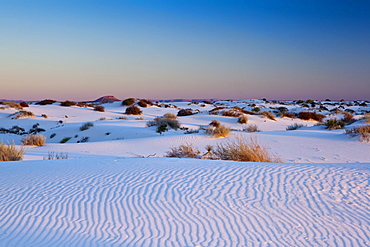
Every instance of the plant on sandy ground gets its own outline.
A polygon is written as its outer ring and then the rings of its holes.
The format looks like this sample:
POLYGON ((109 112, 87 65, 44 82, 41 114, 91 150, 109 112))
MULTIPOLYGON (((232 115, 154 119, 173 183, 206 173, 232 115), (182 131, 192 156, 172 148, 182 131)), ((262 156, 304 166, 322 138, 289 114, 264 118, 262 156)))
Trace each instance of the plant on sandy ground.
POLYGON ((277 163, 282 161, 281 159, 269 153, 267 148, 259 144, 256 138, 251 138, 247 140, 239 136, 234 140, 224 143, 218 144, 214 152, 220 159, 225 160, 243 161, 256 162, 272 162, 277 163))
POLYGON ((7 107, 14 108, 19 110, 23 110, 23 108, 21 104, 20 103, 12 102, 3 102, 0 104, 5 105, 9 106, 7 107))
POLYGON ((73 137, 67 137, 63 138, 60 142, 61 143, 65 143, 71 139, 73 137))
POLYGON ((221 125, 217 127, 213 127, 211 126, 206 129, 206 134, 212 135, 212 136, 216 138, 220 138, 229 136, 230 132, 231 132, 231 128, 227 127, 226 126, 221 124, 221 125))
POLYGON ((217 120, 212 120, 209 124, 209 126, 216 128, 220 126, 222 124, 217 120))
POLYGON ((260 110, 260 107, 255 107, 251 110, 256 113, 260 112, 261 108, 260 110))
POLYGON ((334 119, 330 119, 325 122, 324 124, 328 130, 339 129, 343 129, 345 125, 345 122, 342 120, 337 120, 335 117, 334 119))
POLYGON ((25 102, 20 102, 22 103, 19 103, 21 107, 29 107, 29 104, 25 102))
POLYGON ((88 137, 82 137, 81 139, 76 142, 79 143, 83 143, 88 142, 90 138, 88 137))
POLYGON ((77 103, 73 101, 68 101, 68 100, 59 104, 61 105, 59 106, 67 106, 65 107, 73 106, 77 105, 77 103))
POLYGON ((193 115, 194 113, 192 109, 188 108, 189 109, 180 109, 178 113, 177 112, 177 116, 186 116, 193 115))
POLYGON ((342 119, 343 122, 344 120, 344 122, 349 124, 354 122, 354 115, 348 112, 343 112, 344 116, 342 119))
POLYGON ((364 125, 366 126, 362 126, 354 127, 348 130, 346 130, 346 134, 355 135, 359 135, 360 137, 360 141, 366 142, 370 142, 370 125, 364 125))
POLYGON ((45 145, 46 137, 42 135, 38 134, 29 134, 21 140, 22 144, 24 145, 39 146, 43 146, 45 145))
POLYGON ((326 116, 322 114, 318 114, 315 112, 302 112, 298 113, 298 118, 304 120, 312 120, 310 119, 317 121, 322 122, 323 119, 327 117, 326 116))
POLYGON ((291 118, 295 118, 296 115, 294 113, 290 112, 282 112, 278 115, 282 118, 284 117, 291 118))
POLYGON ((0 142, 0 161, 18 161, 23 159, 23 156, 25 152, 24 147, 18 148, 15 145, 13 141, 12 143, 7 145, 0 142))
POLYGON ((94 107, 94 111, 103 112, 105 112, 105 107, 101 105, 97 105, 94 107))
POLYGON ((306 127, 308 125, 295 123, 294 124, 286 127, 286 130, 295 130, 302 127, 306 127))
POLYGON ((88 129, 94 126, 95 125, 91 122, 86 122, 88 123, 84 123, 80 128, 81 131, 87 130, 88 129))
POLYGON ((163 123, 164 124, 162 124, 158 126, 157 125, 157 130, 155 131, 161 135, 163 134, 161 133, 168 131, 168 126, 167 125, 163 123))
POLYGON ((245 115, 243 115, 239 117, 237 122, 241 124, 247 124, 248 122, 248 117, 245 115))
POLYGON ((275 117, 271 112, 265 111, 261 113, 263 116, 264 117, 266 117, 274 121, 276 121, 275 117))
POLYGON ((38 105, 47 105, 52 104, 58 101, 50 99, 46 99, 41 101, 40 101, 35 104, 38 105))
POLYGON ((228 109, 230 110, 226 110, 222 111, 222 116, 236 117, 239 117, 243 115, 243 113, 236 109, 228 109))
POLYGON ((52 133, 54 134, 51 134, 49 138, 51 139, 55 137, 56 135, 56 133, 52 133))
POLYGON ((172 147, 171 150, 166 153, 165 157, 169 157, 184 158, 196 158, 200 155, 200 151, 192 146, 191 144, 183 144, 178 147, 172 147))
POLYGON ((180 128, 180 124, 178 120, 169 118, 159 117, 157 117, 152 120, 147 122, 146 125, 147 127, 156 126, 158 127, 162 125, 165 125, 170 128, 176 130, 180 128))
POLYGON ((64 152, 59 153, 53 152, 48 152, 48 157, 45 157, 42 159, 47 160, 62 159, 68 159, 68 153, 62 153, 64 152))
POLYGON ((366 113, 364 116, 364 118, 366 123, 370 123, 370 113, 366 113))
POLYGON ((144 120, 144 117, 137 117, 139 118, 135 118, 135 120, 144 120))
POLYGON ((171 113, 165 113, 163 116, 163 118, 170 119, 176 119, 177 117, 175 114, 171 113))
POLYGON ((124 106, 129 106, 135 103, 135 99, 133 98, 128 98, 124 100, 123 99, 122 104, 124 106))
POLYGON ((145 108, 145 107, 153 105, 153 103, 149 100, 144 99, 140 99, 138 103, 137 104, 141 107, 145 108))
POLYGON ((118 117, 119 120, 127 120, 127 117, 125 116, 121 116, 123 117, 118 117))
POLYGON ((127 107, 125 113, 129 115, 138 115, 142 114, 142 112, 139 107, 138 107, 134 105, 127 107))
POLYGON ((258 126, 255 124, 250 124, 243 128, 243 131, 252 132, 259 132, 262 130, 259 130, 258 126))
POLYGON ((32 112, 28 111, 21 111, 14 113, 8 116, 9 117, 11 117, 13 119, 17 119, 31 117, 35 117, 35 116, 32 112))

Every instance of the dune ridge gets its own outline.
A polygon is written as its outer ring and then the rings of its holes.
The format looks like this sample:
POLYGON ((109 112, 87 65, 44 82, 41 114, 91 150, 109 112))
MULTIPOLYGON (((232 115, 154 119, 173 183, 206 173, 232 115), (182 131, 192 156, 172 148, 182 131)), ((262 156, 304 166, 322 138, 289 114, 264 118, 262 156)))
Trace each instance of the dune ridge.
POLYGON ((78 160, 53 160, 0 163, 0 242, 2 246, 220 246, 369 246, 370 212, 368 204, 370 197, 369 177, 370 171, 369 164, 283 164, 253 163, 182 159, 148 158, 120 158, 114 159, 97 158, 81 164, 78 160))

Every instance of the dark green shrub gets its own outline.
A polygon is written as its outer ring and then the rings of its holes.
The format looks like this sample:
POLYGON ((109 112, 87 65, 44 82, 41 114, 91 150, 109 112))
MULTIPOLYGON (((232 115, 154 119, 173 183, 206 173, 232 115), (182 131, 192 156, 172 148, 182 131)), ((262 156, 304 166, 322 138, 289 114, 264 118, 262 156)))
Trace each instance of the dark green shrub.
POLYGON ((65 143, 71 139, 73 137, 67 137, 63 138, 60 142, 61 143, 65 143))
POLYGON ((200 155, 200 151, 189 144, 185 144, 187 145, 181 145, 178 147, 171 148, 171 150, 166 153, 165 157, 185 158, 196 158, 200 155))
POLYGON ((302 127, 304 127, 307 125, 295 123, 294 124, 286 127, 286 130, 295 130, 302 127))
POLYGON ((88 129, 94 126, 95 125, 91 122, 86 122, 88 123, 84 123, 80 128, 81 131, 87 130, 88 129))
POLYGON ((335 119, 330 119, 325 122, 324 124, 328 130, 339 129, 340 129, 344 128, 345 124, 345 122, 341 120, 338 120, 334 118, 335 119))

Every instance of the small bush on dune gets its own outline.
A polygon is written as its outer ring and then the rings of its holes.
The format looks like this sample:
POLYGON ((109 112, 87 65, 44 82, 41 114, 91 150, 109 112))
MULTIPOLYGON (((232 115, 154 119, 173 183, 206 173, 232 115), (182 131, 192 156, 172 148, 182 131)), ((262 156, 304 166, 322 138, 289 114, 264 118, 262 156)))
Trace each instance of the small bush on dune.
POLYGON ((48 155, 48 157, 44 157, 43 159, 45 160, 64 159, 68 159, 68 153, 62 153, 64 152, 59 153, 53 152, 49 152, 48 155))
POLYGON ((35 117, 35 116, 32 112, 28 111, 21 111, 14 113, 8 116, 8 117, 12 117, 12 119, 17 119, 31 117, 35 117))
POLYGON ((23 110, 23 108, 20 103, 12 102, 2 102, 3 105, 7 105, 8 107, 13 108, 20 110, 23 110))
POLYGON ((231 110, 226 110, 222 111, 222 116, 236 117, 239 117, 243 115, 243 113, 238 110, 234 109, 229 109, 231 110))
POLYGON ((221 126, 221 123, 217 120, 213 120, 209 123, 209 127, 210 126, 217 128, 221 126))
POLYGON ((179 129, 180 128, 180 124, 178 120, 174 119, 167 118, 161 117, 157 117, 152 120, 147 122, 146 126, 148 127, 155 126, 160 127, 158 126, 166 125, 166 126, 175 130, 179 129))
POLYGON ((21 140, 21 141, 23 145, 38 146, 43 146, 45 145, 46 137, 42 135, 38 134, 29 134, 21 140))
POLYGON ((169 157, 184 158, 196 158, 200 155, 200 151, 189 144, 184 144, 186 145, 180 145, 179 147, 175 147, 171 148, 171 150, 166 153, 165 157, 169 157))
POLYGON ((238 119, 238 123, 243 124, 247 124, 248 122, 248 117, 244 115, 242 117, 241 115, 238 119))
POLYGON ((50 99, 46 99, 41 101, 40 101, 35 104, 38 105, 47 105, 52 104, 58 101, 50 99))
POLYGON ((0 161, 17 161, 22 160, 25 152, 24 147, 18 148, 15 146, 14 142, 10 144, 7 145, 0 142, 0 161))
POLYGON ((186 116, 193 115, 194 113, 192 109, 188 108, 189 109, 183 109, 179 110, 179 113, 178 111, 177 116, 186 116))
POLYGON ((346 130, 346 134, 355 135, 359 135, 360 137, 360 141, 369 142, 370 142, 370 125, 366 125, 364 126, 354 127, 348 130, 346 130))
POLYGON ((138 103, 139 106, 144 108, 150 106, 154 104, 149 100, 144 99, 140 99, 138 103))
POLYGON ((77 103, 73 101, 68 101, 68 100, 59 104, 62 106, 69 107, 69 106, 73 106, 77 105, 77 103))
POLYGON ((94 107, 94 111, 103 112, 105 112, 105 107, 101 105, 98 105, 94 107))
POLYGON ((129 115, 138 115, 142 114, 142 112, 139 107, 138 107, 134 105, 127 107, 125 113, 129 115))
POLYGON ((353 114, 347 112, 343 112, 344 116, 342 120, 343 121, 346 123, 352 123, 354 120, 354 115, 351 115, 353 114))
POLYGON ((252 132, 260 132, 260 131, 257 125, 255 124, 251 124, 249 125, 244 128, 243 127, 243 131, 252 132))
POLYGON ((259 144, 255 138, 251 138, 248 140, 239 137, 234 140, 227 143, 222 144, 218 144, 214 152, 220 159, 225 160, 243 161, 254 162, 273 162, 277 163, 282 161, 281 159, 269 153, 267 148, 259 144))
POLYGON ((370 113, 366 113, 364 116, 364 118, 366 123, 370 123, 370 113))
POLYGON ((325 122, 324 124, 328 130, 339 129, 343 129, 345 125, 345 122, 341 120, 338 120, 334 118, 335 119, 330 119, 325 122))
POLYGON ((286 127, 286 130, 295 130, 299 128, 307 126, 307 125, 295 123, 294 124, 286 127))
POLYGON ((275 117, 271 112, 266 111, 262 112, 262 114, 263 116, 268 118, 274 121, 276 121, 275 117))
POLYGON ((60 142, 61 143, 65 143, 71 139, 73 137, 67 137, 63 138, 60 142))
POLYGON ((177 117, 175 114, 171 113, 167 113, 163 115, 163 118, 170 119, 176 119, 177 117))
POLYGON ((81 131, 87 130, 88 129, 94 126, 95 125, 91 122, 86 122, 88 123, 84 123, 80 128, 81 131))
POLYGON ((280 114, 282 118, 284 117, 291 118, 295 118, 296 115, 294 113, 288 112, 283 112, 280 114))
POLYGON ((298 114, 298 118, 304 120, 312 120, 310 119, 317 121, 322 122, 322 121, 326 116, 322 114, 318 114, 315 112, 301 112, 299 113, 298 114))
POLYGON ((122 104, 124 106, 129 106, 135 103, 135 99, 133 98, 128 98, 124 100, 123 99, 122 104))
POLYGON ((231 128, 225 126, 225 125, 221 125, 217 127, 210 127, 206 129, 206 134, 212 135, 212 136, 216 138, 220 138, 229 136, 230 132, 231 132, 231 128))
POLYGON ((21 102, 20 105, 22 107, 29 107, 29 104, 25 102, 21 102))

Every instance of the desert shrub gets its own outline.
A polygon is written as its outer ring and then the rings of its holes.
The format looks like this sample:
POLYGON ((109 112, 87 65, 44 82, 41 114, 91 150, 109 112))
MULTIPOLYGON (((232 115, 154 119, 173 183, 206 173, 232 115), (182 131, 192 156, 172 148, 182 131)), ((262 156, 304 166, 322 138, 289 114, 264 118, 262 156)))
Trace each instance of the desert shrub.
POLYGON ((129 106, 135 103, 135 99, 133 98, 128 98, 124 100, 123 99, 122 104, 124 106, 129 106))
POLYGON ((7 105, 8 107, 13 108, 20 110, 23 110, 23 107, 19 104, 21 103, 11 102, 2 102, 3 105, 7 105))
POLYGON ((266 111, 262 112, 262 114, 263 116, 268 118, 274 121, 276 121, 275 117, 271 112, 266 111))
POLYGON ((35 117, 35 116, 32 112, 28 111, 21 111, 14 113, 8 116, 9 117, 11 117, 13 119, 17 119, 31 117, 35 117))
POLYGON ((177 116, 186 116, 193 115, 194 113, 192 109, 188 108, 189 109, 180 109, 177 114, 177 116))
POLYGON ((170 119, 176 119, 177 117, 175 114, 171 113, 167 113, 163 115, 163 118, 170 119))
POLYGON ((281 116, 282 117, 295 118, 296 115, 294 113, 288 112, 283 112, 280 114, 281 116))
POLYGON ((286 130, 295 130, 299 128, 307 126, 307 125, 295 123, 294 124, 286 127, 286 130))
POLYGON ((138 115, 142 114, 142 112, 139 107, 138 107, 134 105, 127 107, 125 113, 129 115, 138 115))
POLYGON ((91 122, 86 122, 88 123, 84 123, 80 128, 81 131, 87 130, 88 129, 94 126, 95 125, 91 122))
POLYGON ((255 124, 250 124, 243 128, 243 131, 252 132, 259 132, 262 130, 259 130, 258 126, 255 124))
POLYGON ((45 160, 63 159, 68 159, 68 153, 62 153, 64 152, 59 153, 53 152, 48 152, 48 156, 43 158, 45 160))
POLYGON ((184 158, 196 158, 200 155, 200 151, 192 146, 191 144, 184 144, 177 147, 170 148, 172 149, 166 153, 165 157, 169 157, 184 158))
POLYGON ((237 117, 239 117, 244 114, 238 110, 234 109, 229 109, 231 110, 226 110, 222 111, 222 116, 237 117))
POLYGON ((50 99, 47 99, 40 101, 35 104, 38 105, 47 105, 52 104, 56 102, 57 102, 57 101, 50 99))
POLYGON ((106 117, 103 117, 99 118, 99 121, 103 121, 107 119, 106 117))
POLYGON ((221 123, 217 120, 212 120, 209 124, 209 126, 211 126, 215 128, 217 128, 221 126, 221 123))
POLYGON ((41 114, 42 117, 47 118, 49 117, 45 114, 41 114))
POLYGON ((160 126, 165 125, 170 128, 176 130, 180 128, 180 124, 178 120, 174 119, 172 119, 161 117, 157 117, 152 120, 147 122, 146 126, 148 127, 155 126, 159 127, 160 126))
POLYGON ((25 152, 24 147, 18 148, 15 146, 14 142, 10 144, 8 142, 8 145, 4 144, 1 141, 0 144, 0 161, 18 161, 23 159, 23 156, 25 152))
POLYGON ((37 123, 33 125, 32 128, 27 132, 30 134, 36 134, 41 132, 45 132, 45 129, 39 127, 39 125, 41 124, 37 123))
POLYGON ((22 107, 29 107, 29 104, 25 102, 21 102, 20 105, 22 107))
POLYGON ((7 133, 19 135, 27 134, 27 132, 25 132, 25 129, 16 125, 11 128, 9 129, 4 128, 0 128, 0 133, 3 134, 7 134, 7 133))
POLYGON ((366 126, 362 126, 354 127, 350 129, 346 130, 346 134, 355 135, 359 135, 360 137, 360 141, 369 142, 370 142, 370 125, 364 125, 366 126))
POLYGON ((56 133, 52 133, 54 134, 51 134, 49 138, 51 139, 55 137, 56 135, 56 133))
POLYGON ((344 121, 346 123, 352 123, 354 120, 354 115, 350 114, 352 113, 347 112, 343 112, 344 116, 342 119, 342 121, 344 121))
POLYGON ((21 140, 22 144, 24 145, 39 146, 43 146, 45 145, 46 137, 42 135, 38 134, 29 134, 21 140))
POLYGON ((168 126, 167 125, 163 123, 164 124, 159 125, 157 128, 156 132, 160 134, 162 134, 164 132, 168 131, 168 126))
POLYGON ((78 141, 76 142, 78 143, 84 143, 89 141, 89 137, 83 137, 78 141))
POLYGON ((370 123, 370 113, 366 113, 364 116, 364 118, 366 123, 370 123))
POLYGON ((150 101, 145 99, 140 99, 138 103, 139 106, 144 108, 148 106, 149 105, 150 106, 154 104, 150 101))
POLYGON ((126 116, 122 116, 117 118, 120 120, 127 120, 127 117, 126 116))
POLYGON ((59 104, 61 105, 59 106, 65 106, 66 107, 73 106, 77 105, 77 103, 73 101, 68 101, 68 100, 59 104))
POLYGON ((105 107, 101 105, 98 105, 94 107, 94 111, 105 112, 105 107))
POLYGON ((65 143, 71 139, 73 137, 67 137, 63 138, 60 142, 61 143, 65 143))
POLYGON ((328 130, 339 129, 340 129, 344 128, 345 124, 345 122, 341 120, 338 120, 334 118, 335 119, 330 119, 325 122, 324 124, 328 130))
POLYGON ((227 143, 218 144, 214 152, 220 159, 225 160, 243 161, 254 162, 282 162, 281 159, 269 153, 268 149, 258 143, 257 139, 251 138, 248 140, 238 137, 234 140, 230 141, 227 143))
POLYGON ((257 113, 261 111, 260 107, 255 107, 252 109, 252 113, 253 112, 257 113))
POLYGON ((312 120, 310 119, 321 122, 326 116, 322 114, 318 114, 315 112, 302 112, 298 113, 298 118, 304 120, 312 120))
POLYGON ((212 136, 216 138, 220 138, 229 136, 230 132, 231 132, 231 128, 225 126, 225 125, 221 125, 217 127, 210 127, 206 129, 206 134, 212 135, 212 136))

